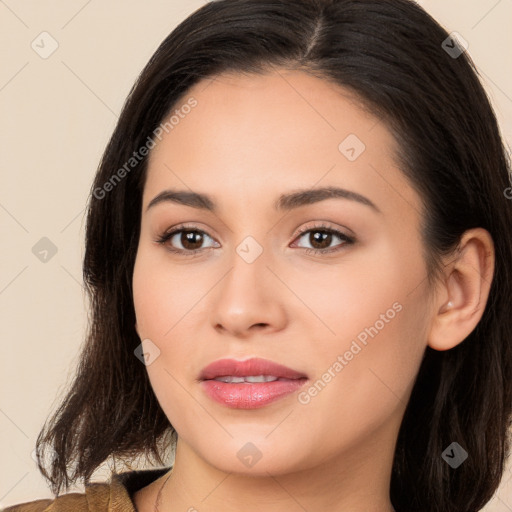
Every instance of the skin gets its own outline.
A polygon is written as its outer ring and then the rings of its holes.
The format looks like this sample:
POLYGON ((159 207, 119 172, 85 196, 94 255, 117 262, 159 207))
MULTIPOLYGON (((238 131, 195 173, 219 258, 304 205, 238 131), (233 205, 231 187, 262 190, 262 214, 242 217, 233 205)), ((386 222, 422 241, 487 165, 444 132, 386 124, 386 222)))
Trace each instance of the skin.
MULTIPOLYGON (((180 104, 192 96, 199 102, 152 150, 143 197, 140 237, 133 279, 136 328, 141 340, 149 338, 161 353, 147 368, 155 395, 179 436, 174 467, 162 492, 159 510, 173 512, 180 510, 268 512, 317 511, 392 512, 389 489, 394 448, 403 414, 426 346, 445 351, 462 342, 482 318, 494 267, 494 247, 489 233, 479 227, 465 233, 460 252, 446 261, 444 278, 432 289, 428 289, 420 235, 421 201, 398 167, 394 157, 398 147, 387 127, 362 108, 346 90, 300 71, 276 69, 264 75, 223 75, 196 83, 180 104), (299 402, 297 392, 257 410, 231 409, 212 401, 202 390, 197 379, 203 367, 220 358, 264 357, 307 374, 312 386, 348 349, 361 332, 375 324, 397 302, 402 308, 362 348, 307 404, 299 402), (380 208, 380 214, 364 204, 345 199, 333 198, 285 212, 274 211, 273 202, 284 192, 335 185, 362 194, 380 208), (182 222, 205 232, 203 243, 194 239, 195 247, 206 248, 196 257, 177 256, 155 241, 159 235, 182 222), (164 201, 146 211, 149 201, 164 190, 173 188, 210 194, 219 207, 216 213, 164 201), (308 234, 297 235, 298 228, 316 228, 320 223, 357 238, 351 246, 335 235, 323 245, 308 234), (350 134, 356 134, 367 148, 351 162, 337 147, 350 134), (248 235, 254 238, 264 251, 250 264, 235 249, 248 235), (236 453, 250 441, 261 453, 261 458, 252 468, 242 464, 236 453), (331 254, 305 254, 305 248, 340 248, 331 254)), ((167 474, 134 494, 138 511, 152 511, 167 474)), ((184 250, 194 247, 178 234, 166 246, 184 250)))

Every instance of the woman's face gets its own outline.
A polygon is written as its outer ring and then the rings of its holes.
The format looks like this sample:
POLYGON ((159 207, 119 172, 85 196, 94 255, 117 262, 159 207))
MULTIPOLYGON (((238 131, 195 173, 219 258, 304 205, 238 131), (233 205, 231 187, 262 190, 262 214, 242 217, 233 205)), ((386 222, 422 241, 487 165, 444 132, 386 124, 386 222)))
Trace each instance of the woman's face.
MULTIPOLYGON (((383 124, 357 106, 346 91, 305 73, 284 70, 263 76, 224 75, 195 85, 175 108, 174 116, 154 140, 143 197, 141 231, 133 278, 133 288, 138 332, 147 354, 147 370, 157 399, 179 436, 178 447, 223 471, 255 474, 284 473, 342 460, 357 468, 392 457, 396 435, 427 341, 430 314, 425 265, 420 237, 420 200, 395 163, 396 142, 383 124), (220 358, 244 360, 256 357, 267 359, 308 376, 296 390, 273 401, 256 401, 269 397, 256 385, 252 409, 243 407, 246 402, 218 402, 204 390, 254 385, 205 383, 200 380, 201 369, 220 358), (206 194, 215 208, 201 208, 192 200, 161 200, 148 207, 153 199, 166 191, 206 194), (348 190, 352 195, 313 193, 326 187, 348 190), (161 244, 155 240, 179 225, 182 230, 161 244)), ((266 385, 276 390, 282 384, 266 385)))

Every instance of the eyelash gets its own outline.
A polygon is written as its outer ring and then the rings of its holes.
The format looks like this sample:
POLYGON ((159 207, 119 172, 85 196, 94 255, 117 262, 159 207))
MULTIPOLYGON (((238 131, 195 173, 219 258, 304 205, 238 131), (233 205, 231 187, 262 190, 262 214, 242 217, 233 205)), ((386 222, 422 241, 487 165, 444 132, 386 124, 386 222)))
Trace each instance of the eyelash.
MULTIPOLYGON (((345 242, 334 248, 323 249, 305 248, 301 248, 308 254, 323 255, 338 252, 343 249, 346 245, 352 245, 357 240, 333 228, 323 225, 318 225, 300 229, 297 235, 294 239, 302 237, 304 234, 317 231, 335 235, 345 242)), ((196 232, 207 236, 212 239, 206 232, 193 226, 183 224, 177 226, 170 231, 159 235, 155 242, 164 245, 176 234, 182 232, 196 232)), ((206 250, 215 248, 211 247, 191 250, 176 249, 168 246, 165 248, 170 252, 186 257, 193 257, 206 250)))

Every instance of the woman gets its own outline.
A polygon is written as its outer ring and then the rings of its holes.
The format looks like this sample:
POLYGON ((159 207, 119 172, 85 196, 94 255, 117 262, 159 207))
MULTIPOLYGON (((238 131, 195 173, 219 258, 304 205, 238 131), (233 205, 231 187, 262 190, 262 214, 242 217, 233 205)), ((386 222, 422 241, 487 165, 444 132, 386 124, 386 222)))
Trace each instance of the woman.
POLYGON ((75 380, 63 404, 42 430, 37 443, 39 466, 56 495, 82 477, 86 483, 105 460, 131 461, 141 455, 153 456, 160 468, 115 473, 109 483, 87 484, 85 494, 66 494, 13 507, 6 510, 202 510, 428 512, 480 511, 499 486, 509 448, 507 435, 511 412, 512 207, 507 197, 509 169, 495 117, 464 47, 413 2, 406 0, 220 0, 206 4, 177 27, 153 55, 130 94, 95 178, 88 210, 84 275, 92 303, 91 324, 75 380), (172 464, 165 462, 167 449, 176 455, 172 464))

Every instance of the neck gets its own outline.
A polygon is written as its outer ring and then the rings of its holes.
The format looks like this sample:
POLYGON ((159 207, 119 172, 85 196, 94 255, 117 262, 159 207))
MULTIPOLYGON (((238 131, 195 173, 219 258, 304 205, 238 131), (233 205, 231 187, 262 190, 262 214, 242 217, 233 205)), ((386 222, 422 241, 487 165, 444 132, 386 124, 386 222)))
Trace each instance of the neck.
POLYGON ((160 512, 196 511, 207 512, 239 512, 283 512, 325 509, 334 512, 394 512, 389 496, 389 489, 394 448, 387 453, 383 452, 382 444, 360 447, 326 461, 292 472, 284 472, 275 467, 266 466, 268 470, 261 467, 258 473, 249 470, 244 473, 224 471, 212 466, 193 451, 187 443, 179 438, 176 450, 176 456, 172 471, 164 479, 156 510, 160 512))

